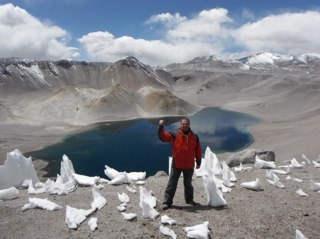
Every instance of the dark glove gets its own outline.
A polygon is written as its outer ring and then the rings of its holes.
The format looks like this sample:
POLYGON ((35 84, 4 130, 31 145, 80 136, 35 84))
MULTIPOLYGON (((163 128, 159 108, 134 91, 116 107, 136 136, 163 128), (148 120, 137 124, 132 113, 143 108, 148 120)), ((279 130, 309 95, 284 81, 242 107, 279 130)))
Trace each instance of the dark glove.
POLYGON ((197 169, 200 168, 201 164, 201 159, 196 159, 196 167, 197 169))

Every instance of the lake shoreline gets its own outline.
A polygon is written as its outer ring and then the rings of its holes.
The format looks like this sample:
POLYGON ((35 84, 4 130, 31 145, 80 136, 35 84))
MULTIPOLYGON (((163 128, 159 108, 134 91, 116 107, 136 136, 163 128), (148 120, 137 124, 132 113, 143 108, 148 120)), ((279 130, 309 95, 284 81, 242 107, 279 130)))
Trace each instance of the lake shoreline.
MULTIPOLYGON (((48 165, 45 167, 47 176, 52 177, 60 172, 60 164, 63 154, 67 155, 72 160, 76 172, 83 175, 104 177, 104 166, 107 165, 120 171, 124 171, 128 172, 133 171, 146 172, 149 177, 160 171, 168 171, 167 157, 171 156, 171 148, 170 144, 163 143, 158 140, 157 132, 158 122, 160 118, 143 118, 139 119, 111 122, 103 122, 99 124, 95 124, 82 130, 81 129, 66 136, 57 143, 36 151, 30 151, 25 154, 27 157, 31 156, 34 161, 41 160, 48 165), (152 156, 152 162, 148 159, 152 156), (134 159, 134 163, 129 159, 134 159)), ((215 108, 209 107, 190 116, 191 123, 191 127, 199 136, 202 147, 203 156, 207 147, 214 149, 216 154, 227 152, 235 152, 249 147, 254 141, 253 137, 248 130, 253 125, 259 123, 256 118, 247 114, 215 108)), ((164 116, 167 131, 174 132, 178 129, 181 116, 164 116)))
MULTIPOLYGON (((263 149, 275 151, 276 157, 276 161, 280 161, 291 160, 293 157, 300 158, 302 153, 306 154, 309 158, 316 158, 320 152, 317 145, 317 134, 310 133, 314 130, 313 125, 317 124, 319 117, 306 118, 307 116, 301 119, 295 120, 291 113, 285 116, 261 111, 259 107, 238 103, 227 104, 222 107, 214 107, 225 110, 229 110, 241 113, 248 114, 261 120, 261 122, 251 127, 249 131, 253 138, 253 142, 247 148, 263 149), (301 138, 306 140, 310 139, 309 144, 299 144, 301 138), (292 125, 289 129, 285 121, 289 121, 292 125), (287 139, 296 139, 292 141, 287 139), (308 134, 305 132, 311 132, 308 134)), ((23 154, 33 151, 38 150, 61 141, 72 134, 80 133, 86 130, 93 128, 97 124, 91 124, 87 126, 79 127, 68 125, 64 125, 62 130, 53 133, 47 130, 42 126, 33 126, 31 129, 29 126, 19 125, 24 129, 22 134, 18 132, 19 127, 13 132, 7 132, 6 125, 0 124, 0 165, 3 165, 6 159, 6 154, 18 148, 23 154)), ((33 160, 39 164, 39 172, 43 175, 47 174, 43 170, 46 166, 48 162, 41 160, 33 160)), ((233 153, 217 153, 219 159, 224 160, 233 153)), ((124 118, 121 121, 129 120, 124 118)), ((166 118, 171 116, 162 116, 166 118)))

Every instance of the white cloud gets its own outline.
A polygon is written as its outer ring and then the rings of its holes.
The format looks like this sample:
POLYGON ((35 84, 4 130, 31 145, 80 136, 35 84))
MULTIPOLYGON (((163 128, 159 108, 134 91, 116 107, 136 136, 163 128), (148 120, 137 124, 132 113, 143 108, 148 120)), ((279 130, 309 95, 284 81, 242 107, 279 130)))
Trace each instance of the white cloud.
MULTIPOLYGON (((91 32, 78 39, 90 61, 115 61, 133 55, 146 64, 155 65, 164 65, 175 62, 185 62, 199 56, 209 55, 230 56, 239 56, 240 51, 249 54, 265 51, 275 52, 285 54, 320 53, 320 32, 317 28, 320 24, 320 11, 311 11, 295 13, 286 13, 268 16, 256 21, 254 13, 244 8, 240 19, 231 19, 227 9, 217 8, 202 11, 191 17, 183 16, 179 13, 163 13, 151 16, 145 23, 157 32, 163 34, 159 40, 149 40, 136 38, 129 36, 116 37, 108 31, 91 32), (242 22, 246 23, 239 26, 242 22)), ((54 60, 79 57, 78 48, 68 46, 68 32, 58 26, 40 21, 21 8, 8 4, 0 5, 0 57, 12 57, 45 58, 54 60)))
POLYGON ((319 29, 320 23, 320 12, 312 11, 306 11, 308 12, 296 13, 288 13, 277 15, 272 15, 255 22, 246 24, 234 31, 234 39, 236 39, 238 43, 244 45, 249 51, 253 52, 270 51, 289 54, 297 54, 309 52, 320 52, 320 33, 319 29))
POLYGON ((0 5, 0 57, 15 57, 38 58, 50 59, 55 60, 72 58, 79 56, 75 48, 67 46, 65 40, 68 36, 67 32, 58 26, 52 26, 46 25, 21 8, 10 4, 6 4, 4 5, 0 5))
POLYGON ((164 65, 175 62, 184 62, 192 59, 198 56, 208 55, 221 52, 221 45, 229 36, 228 32, 221 25, 232 20, 227 15, 227 10, 223 9, 211 9, 213 10, 203 11, 190 20, 177 13, 173 15, 166 13, 152 16, 145 22, 149 24, 155 24, 162 23, 168 28, 163 40, 152 40, 136 39, 129 36, 123 36, 116 39, 110 32, 93 32, 86 35, 79 39, 83 45, 89 56, 92 60, 105 61, 112 61, 122 59, 128 56, 134 56, 146 64, 155 65, 164 65))
POLYGON ((184 21, 188 19, 187 18, 180 15, 180 13, 176 13, 173 15, 169 13, 161 13, 163 14, 154 15, 149 18, 145 23, 148 24, 156 24, 161 23, 166 25, 171 26, 184 21))
POLYGON ((181 38, 187 40, 205 40, 213 38, 222 37, 227 37, 224 25, 222 24, 233 21, 227 16, 228 10, 219 8, 221 9, 217 9, 205 10, 201 12, 194 18, 187 21, 184 21, 177 25, 175 28, 168 31, 168 35, 169 39, 173 38, 174 39, 179 39, 181 38))
POLYGON ((156 40, 152 40, 136 39, 129 36, 125 36, 117 38, 108 32, 100 32, 90 33, 82 37, 80 41, 84 46, 92 60, 107 61, 115 61, 130 56, 134 56, 143 62, 152 65, 163 65, 175 62, 184 62, 198 56, 209 55, 214 54, 222 56, 238 56, 242 53, 249 54, 254 54, 258 52, 267 51, 275 52, 285 54, 297 54, 309 52, 320 53, 320 31, 317 29, 320 24, 320 12, 316 11, 310 11, 298 13, 287 13, 276 15, 271 15, 261 19, 254 21, 255 14, 245 9, 241 14, 242 19, 231 19, 228 15, 228 10, 220 8, 203 11, 191 18, 184 17, 178 13, 174 14, 166 13, 155 15, 149 18, 146 23, 152 25, 158 25, 162 24, 165 28, 165 33, 162 39, 156 40), (251 21, 239 27, 239 22, 251 21))
POLYGON ((89 55, 92 60, 113 62, 130 56, 134 56, 144 63, 154 65, 165 65, 171 62, 183 62, 187 59, 191 59, 196 56, 201 55, 206 55, 215 49, 209 44, 198 42, 170 43, 164 41, 156 40, 151 41, 142 39, 137 39, 127 36, 116 38, 109 32, 94 32, 86 35, 79 39, 79 40, 84 46, 89 55))

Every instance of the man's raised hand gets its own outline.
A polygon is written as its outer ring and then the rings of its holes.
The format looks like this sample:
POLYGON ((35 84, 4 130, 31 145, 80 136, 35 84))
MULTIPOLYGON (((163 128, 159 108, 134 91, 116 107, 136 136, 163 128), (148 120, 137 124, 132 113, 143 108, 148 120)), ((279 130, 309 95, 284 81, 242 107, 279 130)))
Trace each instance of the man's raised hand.
POLYGON ((161 119, 159 122, 159 125, 162 126, 164 125, 165 121, 161 119))

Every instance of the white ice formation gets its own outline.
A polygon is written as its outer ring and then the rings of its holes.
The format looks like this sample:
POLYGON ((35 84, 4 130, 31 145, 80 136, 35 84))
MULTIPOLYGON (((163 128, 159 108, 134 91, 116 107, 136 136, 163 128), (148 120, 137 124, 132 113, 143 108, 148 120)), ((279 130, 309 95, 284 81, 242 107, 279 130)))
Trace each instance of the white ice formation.
POLYGON ((230 187, 234 186, 234 182, 237 180, 234 174, 230 169, 224 161, 222 165, 217 157, 215 153, 214 154, 208 146, 205 152, 205 156, 202 160, 201 168, 195 171, 197 177, 202 177, 203 181, 204 188, 207 198, 207 204, 212 207, 222 207, 227 205, 226 201, 223 197, 223 192, 230 192, 231 188, 230 187), (223 177, 221 179, 217 177, 223 177))
POLYGON ((249 166, 244 166, 242 165, 244 164, 240 163, 239 167, 234 167, 234 171, 236 172, 247 171, 253 170, 253 167, 249 166))
POLYGON ((25 204, 22 208, 22 211, 28 210, 29 209, 38 208, 47 210, 52 211, 62 209, 62 206, 60 206, 57 204, 47 199, 35 198, 29 198, 29 203, 25 204))
POLYGON ((46 191, 45 184, 41 183, 37 183, 34 187, 32 181, 33 180, 29 180, 28 194, 37 194, 46 193, 46 191))
POLYGON ((126 193, 122 192, 124 193, 119 193, 118 191, 118 198, 121 203, 129 203, 130 201, 130 199, 129 197, 126 193))
POLYGON ((144 218, 147 218, 154 219, 159 216, 159 212, 154 209, 155 206, 156 208, 156 199, 155 197, 151 195, 151 193, 147 191, 145 187, 140 186, 140 199, 139 206, 140 206, 142 210, 142 214, 144 218))
POLYGON ((213 153, 209 147, 207 147, 205 153, 205 167, 208 173, 210 170, 214 176, 223 174, 222 173, 222 168, 220 162, 217 157, 215 153, 213 153))
POLYGON ((123 219, 129 221, 131 221, 137 218, 137 214, 133 213, 122 213, 124 212, 120 213, 123 215, 123 219))
POLYGON ((135 183, 138 185, 144 185, 145 183, 145 181, 140 180, 135 183))
POLYGON ((115 169, 110 167, 107 165, 105 165, 105 169, 104 172, 106 176, 110 178, 111 181, 110 184, 120 184, 131 183, 131 181, 135 181, 144 180, 146 176, 146 172, 128 172, 130 173, 124 172, 120 172, 115 169))
POLYGON ((242 186, 244 188, 256 191, 260 191, 261 189, 261 183, 259 178, 258 179, 257 177, 255 181, 245 182, 241 183, 240 186, 242 186))
POLYGON ((131 181, 128 177, 127 173, 126 172, 122 172, 124 173, 121 173, 116 177, 112 179, 109 183, 109 184, 114 185, 130 184, 131 182, 131 181))
POLYGON ((222 207, 227 205, 227 203, 223 196, 223 194, 217 186, 213 179, 213 176, 203 176, 203 180, 204 188, 207 198, 207 205, 213 207, 222 207))
POLYGON ((195 175, 198 177, 208 176, 208 171, 212 172, 213 175, 218 176, 222 175, 222 166, 215 153, 213 153, 209 147, 207 147, 205 153, 204 158, 202 158, 202 162, 200 168, 195 170, 195 175))
POLYGON ((96 209, 99 210, 105 206, 107 202, 106 198, 103 197, 99 192, 99 191, 98 187, 94 185, 92 189, 92 192, 93 200, 91 204, 91 209, 96 210, 96 209))
POLYGON ((93 217, 89 219, 91 220, 88 221, 88 225, 89 225, 91 231, 94 231, 97 227, 97 218, 93 217))
POLYGON ((56 181, 53 181, 49 179, 46 181, 45 186, 48 193, 51 194, 64 195, 75 190, 77 186, 77 183, 73 175, 75 173, 72 162, 71 161, 66 155, 63 155, 61 163, 60 172, 60 176, 58 173, 57 176, 56 181))
POLYGON ((79 185, 90 186, 95 185, 99 182, 100 178, 101 177, 96 176, 92 177, 78 174, 76 173, 74 173, 72 174, 75 180, 79 185))
POLYGON ((237 180, 234 173, 230 170, 229 166, 224 162, 226 161, 223 161, 222 166, 222 178, 223 182, 226 187, 232 187, 236 185, 232 182, 236 182, 237 180))
POLYGON ((167 224, 172 225, 176 224, 176 220, 175 220, 170 217, 166 215, 162 215, 164 216, 161 216, 161 218, 160 222, 163 224, 167 224))
POLYGON ((303 182, 303 179, 293 178, 293 180, 300 183, 303 182))
POLYGON ((272 169, 276 168, 275 162, 271 161, 266 161, 259 158, 257 154, 255 157, 255 159, 254 168, 259 169, 272 169))
POLYGON ((117 210, 120 212, 122 212, 126 210, 126 208, 125 204, 120 204, 122 205, 117 206, 117 210))
POLYGON ((311 186, 311 190, 314 191, 318 191, 319 193, 320 189, 320 182, 318 183, 313 180, 310 180, 311 186))
POLYGON ((161 234, 162 233, 163 235, 171 237, 172 239, 176 239, 177 237, 176 233, 171 229, 162 225, 160 225, 159 229, 161 234))
POLYGON ((90 215, 94 212, 94 211, 99 210, 105 206, 107 202, 107 201, 104 197, 99 194, 97 186, 93 186, 92 191, 93 200, 91 204, 91 208, 87 210, 74 208, 68 205, 66 207, 66 214, 65 221, 69 228, 71 229, 75 229, 90 215))
POLYGON ((127 191, 133 193, 133 194, 137 192, 137 189, 136 191, 135 186, 129 187, 131 186, 126 185, 126 187, 127 191))
POLYGON ((146 172, 129 172, 128 175, 129 179, 133 181, 137 181, 144 180, 146 177, 146 172))
MULTIPOLYGON (((57 174, 55 182, 49 179, 44 183, 39 182, 39 180, 34 169, 31 158, 25 158, 20 151, 17 149, 7 154, 7 159, 4 166, 0 166, 0 188, 5 187, 9 185, 16 185, 20 187, 28 187, 28 193, 31 194, 47 193, 51 194, 64 195, 75 190, 78 185, 94 185, 100 181, 100 177, 90 177, 78 174, 75 173, 71 160, 65 155, 63 155, 60 168, 60 174, 57 174)), ((13 190, 11 189, 5 192, 9 193, 7 196, 8 197, 12 196, 13 190)))
POLYGON ((11 200, 17 198, 19 194, 19 190, 14 187, 10 187, 10 188, 0 190, 0 201, 11 200))
POLYGON ((320 163, 314 160, 312 162, 315 168, 320 168, 320 163))
POLYGON ((290 162, 291 164, 290 163, 289 167, 296 168, 303 168, 304 166, 304 165, 299 163, 294 157, 290 162))
POLYGON ((308 197, 309 195, 304 192, 300 187, 296 192, 299 196, 304 197, 308 197))
POLYGON ((306 154, 302 154, 302 158, 306 164, 311 164, 311 161, 304 155, 306 154))
POLYGON ((118 171, 112 168, 107 165, 105 165, 105 169, 104 172, 107 177, 109 177, 110 181, 111 180, 119 176, 120 174, 118 171))
POLYGON ((17 149, 7 154, 6 160, 4 165, 0 165, 0 189, 6 189, 11 187, 15 187, 17 188, 21 187, 24 181, 31 179, 34 184, 39 182, 39 179, 34 168, 31 157, 27 158, 17 149))
POLYGON ((208 237, 209 230, 208 227, 209 222, 207 221, 203 222, 205 223, 199 224, 194 226, 186 227, 183 228, 186 233, 187 231, 187 236, 188 238, 203 239, 207 239, 208 237))
POLYGON ((80 224, 85 220, 86 220, 87 216, 89 216, 93 211, 92 209, 86 210, 82 209, 78 209, 67 205, 66 208, 66 214, 65 221, 69 229, 77 229, 80 224))
POLYGON ((290 173, 290 167, 286 167, 288 168, 286 170, 276 169, 272 169, 268 171, 271 173, 283 175, 286 175, 290 173))
POLYGON ((308 238, 304 236, 300 230, 296 229, 296 232, 295 239, 308 239, 308 238))
POLYGON ((272 185, 273 185, 278 188, 284 189, 285 187, 285 185, 281 183, 279 178, 276 174, 271 171, 267 171, 266 174, 268 179, 266 180, 272 185))

